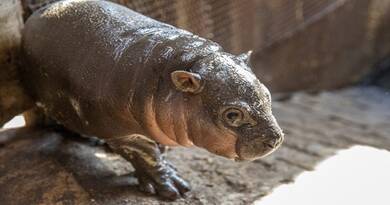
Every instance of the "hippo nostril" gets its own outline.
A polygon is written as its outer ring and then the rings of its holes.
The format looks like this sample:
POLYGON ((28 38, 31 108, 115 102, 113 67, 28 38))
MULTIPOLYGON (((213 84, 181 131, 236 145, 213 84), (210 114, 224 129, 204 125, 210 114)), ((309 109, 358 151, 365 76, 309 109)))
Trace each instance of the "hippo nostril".
POLYGON ((265 145, 266 146, 271 149, 273 149, 275 147, 274 144, 264 143, 265 145))
POLYGON ((283 137, 276 137, 278 138, 273 138, 264 142, 264 144, 268 147, 273 149, 279 146, 283 140, 283 137))
POLYGON ((278 143, 278 139, 272 139, 270 140, 269 140, 263 143, 268 147, 273 148, 275 148, 276 147, 278 143))
POLYGON ((284 138, 283 134, 278 135, 272 134, 274 135, 262 135, 258 137, 255 137, 251 140, 243 140, 238 142, 236 150, 237 148, 238 159, 241 160, 252 160, 257 159, 261 157, 263 157, 271 153, 277 149, 281 144, 284 138))

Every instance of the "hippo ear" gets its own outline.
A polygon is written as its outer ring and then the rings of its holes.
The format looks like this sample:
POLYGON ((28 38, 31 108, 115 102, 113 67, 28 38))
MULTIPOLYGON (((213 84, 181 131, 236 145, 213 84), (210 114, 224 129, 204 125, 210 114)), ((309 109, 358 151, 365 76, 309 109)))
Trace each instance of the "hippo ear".
POLYGON ((251 50, 247 52, 239 55, 238 54, 237 58, 243 61, 247 64, 249 65, 250 63, 250 59, 253 51, 251 50))
POLYGON ((181 70, 179 70, 171 73, 171 79, 176 88, 177 89, 183 92, 187 92, 196 94, 197 93, 201 92, 202 88, 203 88, 202 84, 202 80, 200 75, 195 73, 185 71, 181 70))

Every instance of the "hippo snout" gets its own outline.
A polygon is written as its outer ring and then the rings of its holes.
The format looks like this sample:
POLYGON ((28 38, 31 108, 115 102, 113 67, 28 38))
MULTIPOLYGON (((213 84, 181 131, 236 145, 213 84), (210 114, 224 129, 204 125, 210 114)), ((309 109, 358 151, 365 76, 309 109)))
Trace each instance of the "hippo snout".
POLYGON ((262 134, 262 136, 255 137, 250 140, 239 140, 236 147, 237 151, 238 157, 236 160, 240 161, 253 160, 263 157, 271 153, 277 149, 282 143, 284 139, 284 135, 282 131, 279 132, 270 136, 266 136, 265 138, 262 134))

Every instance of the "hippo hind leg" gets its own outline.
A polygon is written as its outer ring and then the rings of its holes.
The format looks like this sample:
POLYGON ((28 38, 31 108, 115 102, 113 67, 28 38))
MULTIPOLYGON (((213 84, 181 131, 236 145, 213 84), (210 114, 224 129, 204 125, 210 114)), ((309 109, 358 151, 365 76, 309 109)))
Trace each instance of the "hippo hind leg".
POLYGON ((141 191, 151 194, 156 194, 166 199, 173 200, 178 198, 190 190, 189 184, 178 175, 176 169, 168 162, 165 159, 162 148, 155 142, 141 135, 131 135, 129 136, 107 140, 107 142, 111 149, 122 156, 131 163, 135 169, 135 174, 139 182, 139 187, 141 191))

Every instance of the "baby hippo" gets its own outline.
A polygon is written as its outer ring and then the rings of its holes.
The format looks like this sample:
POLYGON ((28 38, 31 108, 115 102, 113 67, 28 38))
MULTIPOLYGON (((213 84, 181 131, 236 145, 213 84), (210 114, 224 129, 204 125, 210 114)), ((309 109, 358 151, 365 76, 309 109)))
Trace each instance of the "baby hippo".
POLYGON ((36 11, 26 23, 23 35, 23 50, 25 65, 22 69, 25 84, 36 101, 36 105, 44 110, 46 115, 73 132, 84 135, 95 136, 106 141, 113 151, 121 155, 134 166, 141 190, 170 199, 177 199, 190 189, 188 183, 179 176, 175 168, 165 160, 162 154, 164 145, 198 146, 218 155, 239 161, 253 160, 271 153, 280 145, 283 139, 283 134, 271 111, 271 99, 269 91, 256 77, 249 66, 250 52, 237 56, 227 53, 216 43, 188 32, 146 17, 127 8, 110 2, 95 0, 66 0, 51 4, 36 11))

